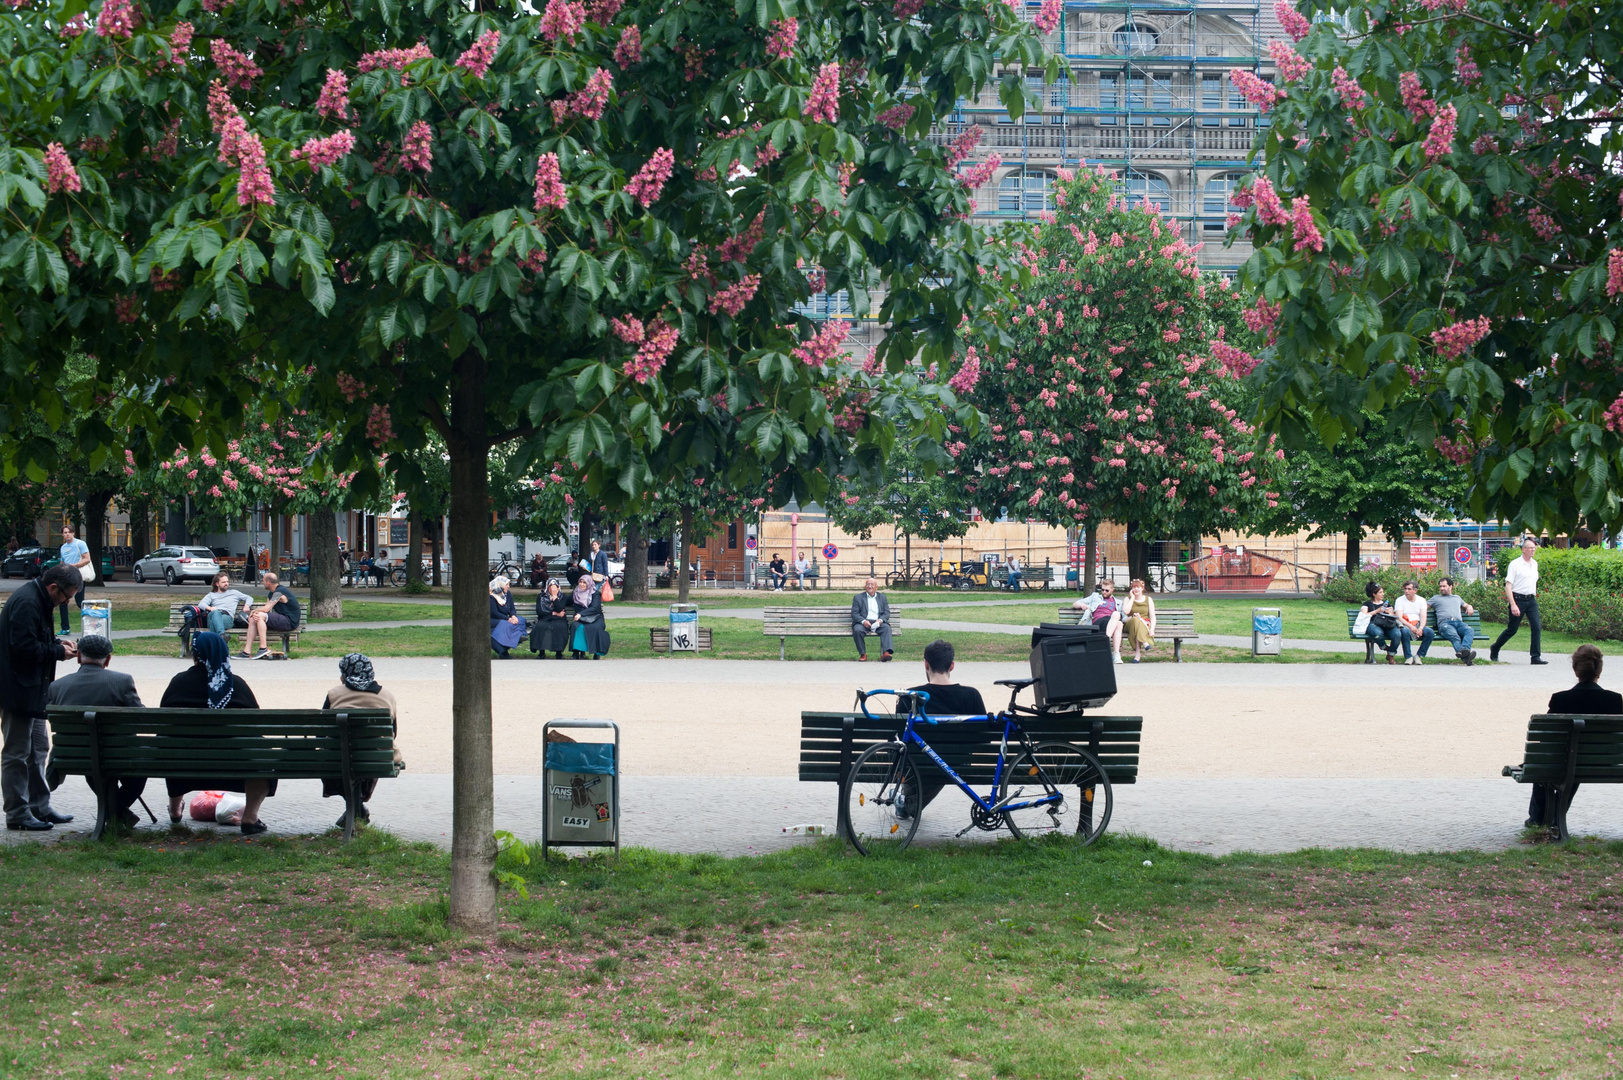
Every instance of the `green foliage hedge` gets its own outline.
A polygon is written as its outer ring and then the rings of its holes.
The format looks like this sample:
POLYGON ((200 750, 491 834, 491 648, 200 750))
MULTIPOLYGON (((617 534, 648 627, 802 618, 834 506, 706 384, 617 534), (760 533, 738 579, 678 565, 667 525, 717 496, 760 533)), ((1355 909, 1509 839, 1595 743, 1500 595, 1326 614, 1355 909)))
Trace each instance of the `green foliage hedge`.
MULTIPOLYGON (((1623 551, 1597 547, 1584 549, 1541 548, 1536 555, 1540 575, 1539 586, 1542 611, 1542 594, 1548 588, 1567 586, 1586 588, 1612 594, 1623 594, 1623 551)), ((1520 547, 1505 547, 1497 553, 1499 580, 1503 580, 1510 561, 1520 556, 1520 547)))
POLYGON ((1324 580, 1316 589, 1321 598, 1354 606, 1361 605, 1366 599, 1365 587, 1368 581, 1375 580, 1384 588, 1389 599, 1401 594, 1403 584, 1411 579, 1417 582, 1421 595, 1429 596, 1437 592, 1439 579, 1450 574, 1441 568, 1430 571, 1417 571, 1410 568, 1387 567, 1377 571, 1360 571, 1333 575, 1324 580))

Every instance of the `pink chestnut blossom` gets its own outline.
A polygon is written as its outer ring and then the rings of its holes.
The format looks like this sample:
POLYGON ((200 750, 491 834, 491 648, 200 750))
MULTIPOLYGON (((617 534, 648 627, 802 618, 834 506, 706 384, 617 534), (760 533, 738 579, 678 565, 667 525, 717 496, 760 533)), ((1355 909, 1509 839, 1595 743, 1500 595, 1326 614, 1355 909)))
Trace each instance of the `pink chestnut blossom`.
POLYGON ((457 58, 454 65, 466 69, 476 78, 484 78, 499 49, 501 40, 500 32, 494 29, 490 29, 481 34, 475 42, 457 58))
POLYGON ((831 362, 839 355, 840 349, 848 333, 848 329, 844 321, 830 320, 825 322, 813 337, 792 350, 792 356, 807 365, 813 367, 823 366, 831 362))
POLYGON ((550 209, 561 210, 567 203, 566 192, 562 181, 559 159, 555 153, 546 153, 539 156, 535 174, 534 207, 537 212, 550 209))
POLYGON ((1033 23, 1042 34, 1051 34, 1058 27, 1063 13, 1062 0, 1043 0, 1038 13, 1033 17, 1033 23))
POLYGON ((49 193, 63 192, 77 193, 82 190, 82 181, 64 147, 60 142, 50 142, 47 147, 44 157, 47 173, 47 188, 49 193))
POLYGON ((674 167, 674 154, 669 148, 660 148, 653 156, 625 186, 624 191, 635 199, 645 208, 651 207, 658 199, 674 167))
POLYGON ((95 31, 98 36, 105 38, 121 38, 127 40, 133 36, 134 29, 139 25, 140 15, 131 0, 105 0, 96 20, 95 31))
POLYGON ((1452 152, 1457 122, 1457 110, 1453 104, 1447 104, 1438 109, 1430 131, 1423 145, 1424 152, 1428 160, 1434 160, 1452 152))
POLYGON ((303 158, 314 168, 333 165, 341 158, 353 151, 356 141, 352 131, 343 130, 329 136, 310 139, 301 147, 290 155, 294 159, 303 158))
POLYGON ((804 119, 811 122, 836 123, 839 117, 839 92, 840 64, 832 62, 821 65, 801 114, 804 119))
POLYGON ((754 296, 759 288, 761 278, 757 273, 746 276, 740 281, 714 294, 711 299, 710 310, 713 314, 723 313, 735 318, 754 296))
POLYGON ((1340 97, 1344 106, 1350 109, 1362 109, 1367 103, 1367 95, 1358 82, 1350 76, 1342 66, 1336 66, 1332 73, 1332 84, 1340 97))
POLYGON ((1609 251, 1607 257, 1607 274, 1606 295, 1610 297, 1623 294, 1623 249, 1614 248, 1609 251))
POLYGON ((432 132, 428 122, 419 119, 411 125, 402 143, 400 160, 401 168, 429 173, 432 168, 432 132))
POLYGON ((224 84, 242 89, 251 89, 254 79, 263 74, 262 70, 250 57, 234 48, 226 41, 216 38, 210 42, 211 57, 218 67, 224 84))
POLYGON ((1274 13, 1282 28, 1296 41, 1300 41, 1311 32, 1311 23, 1306 17, 1300 14, 1289 0, 1279 0, 1274 7, 1274 13))
POLYGON ((791 17, 775 21, 767 40, 766 53, 775 60, 787 60, 793 55, 798 39, 799 28, 797 19, 791 17))
POLYGON ((84 12, 76 14, 62 24, 58 32, 59 36, 64 39, 74 39, 89 31, 90 27, 84 12))
POLYGON ((678 343, 679 330, 662 320, 655 320, 648 325, 644 341, 632 360, 627 361, 624 367, 626 374, 639 384, 645 384, 656 375, 678 343))
POLYGON ((1280 79, 1287 84, 1297 82, 1313 70, 1312 63, 1295 50, 1290 44, 1275 38, 1268 43, 1269 54, 1275 65, 1280 79))
POLYGON ((565 0, 549 0, 540 23, 541 32, 548 41, 557 41, 561 38, 572 40, 583 29, 586 19, 584 4, 565 0))
POLYGON ((351 119, 347 98, 349 90, 346 76, 341 70, 328 69, 325 82, 316 102, 316 110, 323 117, 346 119, 351 119))
POLYGON ((1266 113, 1278 102, 1284 99, 1286 95, 1284 91, 1267 82, 1253 72, 1243 69, 1236 68, 1229 71, 1230 84, 1262 112, 1266 113))
POLYGON ((642 40, 640 28, 634 24, 624 28, 613 54, 614 63, 623 70, 628 70, 642 61, 642 40))
POLYGON ((1475 319, 1461 321, 1433 332, 1431 336, 1439 355, 1451 359, 1458 359, 1491 333, 1491 323, 1485 315, 1475 319))

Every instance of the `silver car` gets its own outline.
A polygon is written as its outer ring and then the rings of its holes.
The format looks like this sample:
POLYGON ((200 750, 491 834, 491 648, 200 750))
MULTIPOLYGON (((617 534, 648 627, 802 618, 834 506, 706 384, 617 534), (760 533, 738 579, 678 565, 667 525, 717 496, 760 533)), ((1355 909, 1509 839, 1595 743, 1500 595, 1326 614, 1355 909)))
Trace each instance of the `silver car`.
POLYGON ((193 579, 209 582, 220 570, 213 552, 207 547, 195 546, 164 545, 158 548, 133 565, 133 579, 138 583, 161 578, 169 585, 193 579))

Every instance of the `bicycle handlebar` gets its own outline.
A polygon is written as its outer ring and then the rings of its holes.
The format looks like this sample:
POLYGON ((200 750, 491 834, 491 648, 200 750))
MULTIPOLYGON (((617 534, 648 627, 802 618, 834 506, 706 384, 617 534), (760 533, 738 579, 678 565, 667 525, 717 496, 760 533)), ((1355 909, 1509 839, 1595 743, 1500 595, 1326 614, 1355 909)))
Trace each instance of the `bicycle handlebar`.
MULTIPOLYGON (((872 721, 877 719, 868 711, 867 702, 869 697, 879 695, 889 695, 899 698, 903 693, 915 696, 921 700, 923 704, 927 706, 930 696, 927 691, 903 691, 891 689, 875 689, 866 691, 858 690, 857 695, 860 706, 865 716, 872 721)), ((918 716, 928 723, 934 725, 937 721, 929 716, 927 712, 921 709, 918 716)))

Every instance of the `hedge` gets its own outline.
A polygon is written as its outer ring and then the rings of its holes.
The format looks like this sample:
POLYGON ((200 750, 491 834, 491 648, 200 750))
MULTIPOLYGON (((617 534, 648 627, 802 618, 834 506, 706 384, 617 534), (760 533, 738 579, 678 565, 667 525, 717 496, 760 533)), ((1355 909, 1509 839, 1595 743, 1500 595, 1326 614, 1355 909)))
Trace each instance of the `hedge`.
MULTIPOLYGON (((1539 548, 1535 557, 1539 567, 1539 589, 1541 594, 1548 588, 1559 586, 1581 587, 1609 594, 1623 594, 1623 551, 1597 547, 1577 549, 1539 548)), ((1520 556, 1520 546, 1502 548, 1497 554, 1499 581, 1503 582, 1510 560, 1520 556)))
POLYGON ((1351 606, 1360 605, 1366 601, 1365 585, 1370 580, 1378 581, 1385 590, 1389 599, 1401 594, 1403 584, 1411 579, 1417 582, 1421 595, 1430 596, 1438 591, 1438 582, 1443 577, 1452 575, 1457 582, 1458 577, 1441 568, 1425 571, 1408 568, 1388 567, 1378 571, 1361 571, 1337 574, 1326 578, 1316 589, 1321 598, 1351 606))

